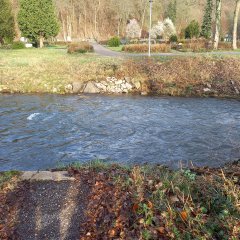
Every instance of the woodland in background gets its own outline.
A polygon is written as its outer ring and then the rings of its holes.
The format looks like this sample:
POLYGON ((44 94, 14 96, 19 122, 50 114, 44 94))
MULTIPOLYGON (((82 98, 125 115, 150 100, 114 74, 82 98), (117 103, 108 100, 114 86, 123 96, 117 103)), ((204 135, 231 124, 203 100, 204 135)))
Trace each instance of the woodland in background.
MULTIPOLYGON (((134 18, 138 20, 142 29, 143 35, 147 36, 149 17, 149 0, 123 0, 119 1, 113 0, 93 0, 89 1, 83 0, 54 0, 56 7, 57 14, 60 24, 60 32, 58 36, 58 40, 67 40, 67 37, 71 37, 72 40, 80 40, 86 38, 94 38, 100 40, 104 40, 115 35, 124 36, 126 31, 126 24, 129 19, 134 18)), ((206 4, 206 0, 176 0, 176 15, 174 20, 178 35, 181 35, 182 30, 193 20, 197 20, 201 26, 206 4)), ((231 0, 223 0, 221 35, 223 37, 227 34, 232 34, 235 5, 235 1, 231 0)), ((169 12, 169 7, 173 4, 175 0, 154 0, 153 7, 153 24, 156 24, 159 20, 163 20, 169 12)), ((12 0, 14 12, 14 15, 17 16, 19 0, 12 0)), ((19 39, 20 33, 16 22, 17 37, 19 39)), ((215 12, 215 6, 213 8, 215 12)))

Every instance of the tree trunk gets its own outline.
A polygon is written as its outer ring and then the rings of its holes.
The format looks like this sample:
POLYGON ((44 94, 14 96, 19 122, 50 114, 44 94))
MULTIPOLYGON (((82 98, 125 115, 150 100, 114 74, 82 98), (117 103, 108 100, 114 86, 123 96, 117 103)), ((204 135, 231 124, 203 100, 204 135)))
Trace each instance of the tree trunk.
POLYGON ((146 10, 147 6, 147 3, 145 3, 144 10, 143 9, 143 14, 141 23, 141 27, 140 38, 141 38, 144 25, 145 19, 146 10))
POLYGON ((120 23, 121 25, 120 19, 118 19, 118 23, 117 32, 117 36, 120 37, 120 23))
POLYGON ((221 16, 222 4, 222 0, 216 0, 216 25, 215 32, 214 45, 214 49, 218 49, 219 40, 220 36, 221 24, 221 16))
POLYGON ((237 33, 238 23, 238 19, 240 8, 240 0, 237 0, 236 3, 236 7, 234 16, 234 20, 233 35, 233 49, 236 50, 237 48, 237 33))
POLYGON ((87 36, 87 15, 86 6, 84 6, 84 35, 85 39, 87 36))
POLYGON ((42 36, 40 36, 39 41, 39 48, 43 48, 44 46, 44 37, 42 36))

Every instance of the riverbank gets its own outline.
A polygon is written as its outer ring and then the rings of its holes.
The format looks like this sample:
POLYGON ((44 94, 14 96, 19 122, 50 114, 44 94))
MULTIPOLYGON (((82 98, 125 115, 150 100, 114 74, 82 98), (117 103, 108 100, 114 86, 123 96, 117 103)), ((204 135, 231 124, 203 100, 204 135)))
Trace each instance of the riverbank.
POLYGON ((137 57, 129 59, 123 58, 104 57, 94 54, 67 54, 66 49, 25 49, 21 50, 0 50, 0 93, 51 93, 64 94, 95 93, 114 94, 133 93, 146 95, 149 94, 179 96, 205 96, 228 97, 239 97, 240 87, 240 58, 236 56, 220 56, 196 55, 155 57, 151 60, 143 57, 137 57))
POLYGON ((0 196, 0 239, 7 239, 12 238, 25 239, 44 238, 45 234, 50 238, 57 239, 61 236, 67 239, 201 239, 238 239, 240 234, 239 230, 240 210, 240 194, 239 181, 240 163, 236 162, 221 169, 197 168, 178 170, 173 171, 165 167, 152 165, 129 167, 114 165, 108 165, 102 162, 96 161, 88 165, 73 165, 67 168, 69 177, 74 178, 74 180, 65 181, 57 180, 46 181, 33 179, 22 181, 21 176, 14 174, 1 185, 0 196))

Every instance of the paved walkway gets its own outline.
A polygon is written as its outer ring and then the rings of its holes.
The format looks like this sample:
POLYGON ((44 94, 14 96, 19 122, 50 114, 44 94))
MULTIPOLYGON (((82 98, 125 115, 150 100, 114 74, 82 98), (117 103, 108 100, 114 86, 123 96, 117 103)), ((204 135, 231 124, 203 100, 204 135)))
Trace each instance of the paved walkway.
POLYGON ((91 44, 93 45, 95 53, 97 53, 97 54, 102 56, 117 57, 122 57, 126 54, 118 52, 110 50, 111 49, 106 48, 99 44, 95 43, 91 44))
POLYGON ((43 171, 39 172, 23 172, 19 180, 25 180, 20 182, 17 188, 13 189, 7 196, 7 206, 12 210, 8 213, 14 215, 15 221, 12 233, 10 232, 9 239, 28 240, 70 240, 81 239, 82 226, 87 221, 85 214, 89 201, 89 196, 92 186, 88 183, 87 179, 84 175, 77 179, 69 176, 68 172, 56 172, 43 171))
MULTIPOLYGON (((137 54, 119 52, 113 51, 97 43, 92 43, 93 46, 95 51, 98 55, 109 57, 124 57, 128 58, 135 57, 147 57, 148 55, 147 53, 143 54, 137 54)), ((187 56, 206 55, 223 55, 240 56, 240 50, 239 52, 235 51, 219 51, 217 52, 207 52, 199 53, 185 52, 181 52, 163 53, 152 53, 152 56, 187 56)))

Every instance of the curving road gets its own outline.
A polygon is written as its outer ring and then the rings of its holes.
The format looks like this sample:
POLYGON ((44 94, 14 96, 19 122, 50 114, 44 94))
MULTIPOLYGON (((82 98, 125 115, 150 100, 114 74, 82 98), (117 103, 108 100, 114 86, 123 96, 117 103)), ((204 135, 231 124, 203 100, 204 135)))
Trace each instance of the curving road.
MULTIPOLYGON (((113 51, 97 43, 92 43, 93 46, 95 51, 98 55, 109 57, 145 57, 149 55, 147 53, 143 54, 137 53, 136 54, 130 53, 124 53, 113 51)), ((167 53, 152 53, 152 56, 186 56, 205 55, 223 55, 240 56, 240 52, 232 51, 220 51, 218 52, 214 52, 196 53, 187 52, 185 53, 181 52, 167 53)))

